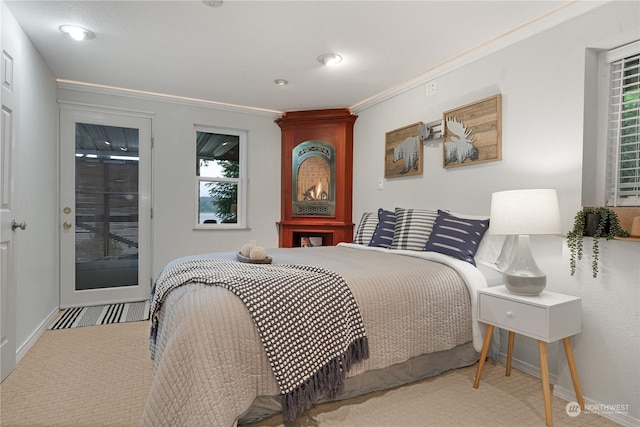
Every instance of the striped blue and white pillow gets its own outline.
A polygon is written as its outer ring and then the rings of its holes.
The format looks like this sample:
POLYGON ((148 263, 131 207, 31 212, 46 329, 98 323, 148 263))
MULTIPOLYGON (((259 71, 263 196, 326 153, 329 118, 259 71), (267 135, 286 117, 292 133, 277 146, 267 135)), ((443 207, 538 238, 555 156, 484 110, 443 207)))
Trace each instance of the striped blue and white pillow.
POLYGON ((354 238, 352 243, 367 245, 369 244, 372 238, 377 226, 378 222, 378 215, 373 212, 365 212, 362 217, 356 230, 354 238))
POLYGON ((371 246, 389 248, 391 245, 393 240, 396 217, 394 213, 380 208, 378 211, 378 223, 375 231, 369 244, 371 246))
POLYGON ((428 240, 434 223, 437 217, 437 210, 431 210, 410 209, 400 208, 395 208, 395 216, 396 220, 393 241, 390 249, 398 249, 423 251, 428 240))
POLYGON ((475 261, 474 257, 482 239, 489 226, 489 219, 483 220, 477 220, 458 217, 438 209, 438 215, 433 227, 430 237, 425 247, 425 251, 434 251, 457 258, 475 265, 475 261))

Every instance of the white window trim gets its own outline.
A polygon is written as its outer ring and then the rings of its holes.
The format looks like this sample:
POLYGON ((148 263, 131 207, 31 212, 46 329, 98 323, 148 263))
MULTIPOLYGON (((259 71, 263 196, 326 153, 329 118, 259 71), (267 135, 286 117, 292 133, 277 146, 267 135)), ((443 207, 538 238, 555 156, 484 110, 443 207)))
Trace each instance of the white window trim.
POLYGON ((239 178, 217 178, 196 176, 194 171, 195 180, 194 205, 194 229, 199 230, 207 230, 244 229, 248 228, 247 188, 248 176, 248 158, 247 154, 248 148, 248 131, 242 130, 202 125, 195 125, 194 128, 192 144, 194 150, 193 159, 196 160, 197 156, 197 149, 195 144, 197 132, 204 132, 239 136, 240 157, 239 178), (200 186, 200 181, 234 182, 238 182, 237 215, 238 220, 236 223, 199 224, 199 208, 200 186))
MULTIPOLYGON (((609 112, 611 96, 609 91, 610 81, 610 64, 624 58, 638 54, 640 51, 640 41, 636 41, 615 49, 603 52, 600 56, 599 65, 601 81, 598 99, 604 100, 599 103, 599 119, 602 124, 602 130, 599 134, 603 149, 601 152, 603 156, 604 175, 602 181, 602 186, 604 205, 612 207, 639 206, 640 202, 633 198, 626 200, 621 200, 616 197, 614 201, 609 201, 609 192, 618 190, 611 190, 612 185, 617 187, 617 184, 611 182, 610 173, 609 158, 608 154, 610 149, 619 149, 618 145, 615 147, 610 147, 609 132, 609 112)), ((617 175, 617 165, 615 174, 617 175)))

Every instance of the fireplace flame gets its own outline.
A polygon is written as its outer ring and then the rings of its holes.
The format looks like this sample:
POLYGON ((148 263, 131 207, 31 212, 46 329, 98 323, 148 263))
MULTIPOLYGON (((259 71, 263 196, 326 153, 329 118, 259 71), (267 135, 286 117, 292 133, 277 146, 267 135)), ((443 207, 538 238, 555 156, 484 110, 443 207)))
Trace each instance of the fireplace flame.
POLYGON ((317 181, 314 185, 308 188, 303 194, 303 200, 311 201, 316 200, 324 200, 328 199, 328 194, 323 190, 321 181, 317 181))

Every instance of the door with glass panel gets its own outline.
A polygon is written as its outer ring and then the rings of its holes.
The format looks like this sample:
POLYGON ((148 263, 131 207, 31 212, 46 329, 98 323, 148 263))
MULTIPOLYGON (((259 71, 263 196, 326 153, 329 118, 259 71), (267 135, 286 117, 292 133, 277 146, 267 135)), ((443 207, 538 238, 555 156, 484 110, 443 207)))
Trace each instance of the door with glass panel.
POLYGON ((60 307, 68 307, 148 300, 150 291, 151 151, 151 119, 126 115, 62 108, 60 128, 61 138, 60 222, 61 228, 61 280, 60 307))

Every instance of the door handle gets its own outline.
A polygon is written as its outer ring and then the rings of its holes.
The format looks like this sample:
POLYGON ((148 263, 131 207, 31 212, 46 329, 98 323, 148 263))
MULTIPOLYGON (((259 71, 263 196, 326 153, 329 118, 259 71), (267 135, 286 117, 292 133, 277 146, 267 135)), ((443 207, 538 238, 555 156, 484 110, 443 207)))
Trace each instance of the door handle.
POLYGON ((66 229, 67 229, 71 228, 72 224, 68 221, 66 221, 63 223, 63 227, 66 229))
POLYGON ((15 220, 12 220, 11 227, 12 231, 14 231, 19 228, 19 229, 24 230, 26 229, 27 225, 25 221, 23 221, 19 223, 15 220))

